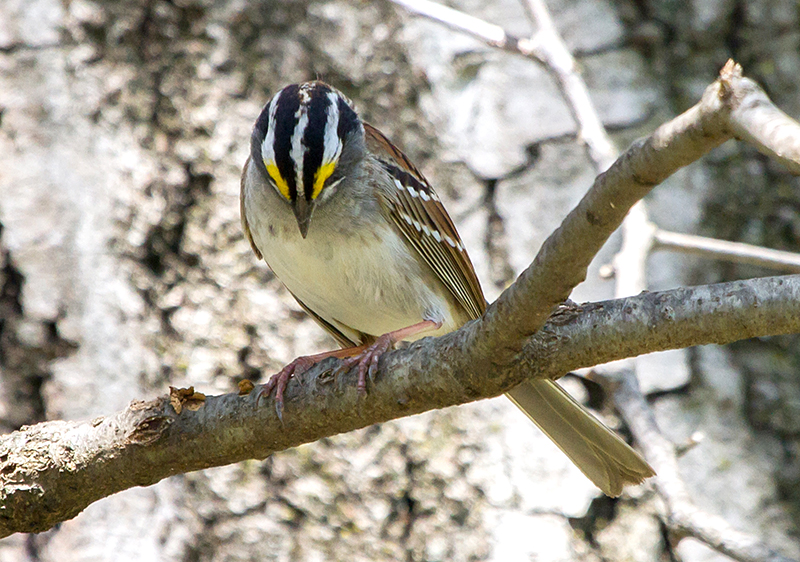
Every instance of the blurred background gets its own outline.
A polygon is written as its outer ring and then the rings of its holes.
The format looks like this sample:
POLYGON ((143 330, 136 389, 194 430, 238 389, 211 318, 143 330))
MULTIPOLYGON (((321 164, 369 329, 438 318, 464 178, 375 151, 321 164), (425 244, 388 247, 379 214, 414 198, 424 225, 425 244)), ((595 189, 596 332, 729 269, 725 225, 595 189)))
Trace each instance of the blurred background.
MULTIPOLYGON (((92 419, 166 392, 168 385, 189 386, 208 394, 232 392, 241 378, 261 382, 293 357, 336 345, 299 308, 262 263, 257 263, 240 230, 238 192, 252 125, 270 95, 286 84, 320 77, 351 97, 362 116, 398 143, 432 181, 457 224, 490 301, 532 260, 539 246, 591 184, 595 175, 567 107, 546 71, 534 63, 406 13, 386 1, 107 0, 3 0, 0 4, 0 427, 4 432, 47 419, 92 419)), ((615 500, 604 497, 504 398, 420 415, 316 442, 257 461, 173 477, 149 488, 132 489, 93 504, 76 518, 40 535, 16 535, 0 541, 0 561, 231 561, 272 560, 426 561, 725 560, 699 542, 670 540, 657 516, 663 507, 646 484, 615 500)), ((728 58, 733 56, 785 112, 800 117, 800 4, 795 0, 547 0, 552 16, 577 60, 603 121, 621 148, 694 104, 728 58)), ((800 358, 796 336, 649 355, 639 372, 663 431, 679 445, 700 432, 704 438, 681 458, 681 470, 697 504, 793 556, 800 556, 800 358)), ((789 250, 800 250, 800 182, 745 145, 728 143, 657 188, 648 200, 650 217, 659 227, 789 250)), ((772 274, 762 270, 660 252, 648 260, 649 290, 772 274)), ((534 30, 518 0, 457 0, 449 4, 526 37, 534 30)), ((573 296, 578 301, 611 298, 614 284, 596 275, 619 246, 613 238, 573 296)))

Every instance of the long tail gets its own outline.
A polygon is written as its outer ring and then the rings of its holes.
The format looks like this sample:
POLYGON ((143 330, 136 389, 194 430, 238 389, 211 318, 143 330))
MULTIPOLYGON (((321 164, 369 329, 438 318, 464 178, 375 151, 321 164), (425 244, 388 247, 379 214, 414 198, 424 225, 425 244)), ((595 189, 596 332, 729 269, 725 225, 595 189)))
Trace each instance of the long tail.
POLYGON ((606 494, 613 497, 619 496, 625 484, 638 484, 655 473, 648 463, 635 451, 613 432, 588 412, 555 382, 544 379, 526 381, 506 394, 570 459, 588 478, 606 494))

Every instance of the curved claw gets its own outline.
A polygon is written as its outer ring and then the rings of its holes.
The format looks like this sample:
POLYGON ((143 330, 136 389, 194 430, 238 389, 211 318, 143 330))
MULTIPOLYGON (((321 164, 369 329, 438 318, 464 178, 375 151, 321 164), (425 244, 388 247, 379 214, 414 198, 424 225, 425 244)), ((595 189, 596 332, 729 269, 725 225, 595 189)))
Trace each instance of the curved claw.
POLYGON ((260 388, 256 397, 256 407, 260 404, 261 399, 270 395, 273 389, 275 389, 275 405, 276 413, 280 421, 283 422, 283 395, 288 382, 292 376, 301 374, 307 370, 315 364, 314 358, 307 356, 302 356, 297 358, 288 364, 279 372, 275 374, 260 388))
POLYGON ((359 354, 343 360, 340 370, 344 373, 357 364, 358 367, 357 391, 362 396, 366 396, 366 386, 367 376, 372 382, 377 371, 380 358, 385 353, 392 347, 395 342, 391 334, 384 334, 359 354))
POLYGON ((277 414, 282 423, 283 405, 283 394, 290 378, 296 374, 301 374, 317 363, 329 357, 345 358, 335 373, 345 372, 355 365, 358 365, 358 372, 357 391, 362 396, 366 395, 367 375, 372 382, 376 374, 380 358, 387 351, 397 342, 416 334, 441 327, 442 321, 424 320, 416 324, 381 335, 369 346, 360 346, 322 353, 315 355, 299 357, 287 365, 278 373, 272 376, 267 383, 262 386, 256 397, 256 405, 258 406, 262 397, 267 396, 275 389, 275 406, 277 414))

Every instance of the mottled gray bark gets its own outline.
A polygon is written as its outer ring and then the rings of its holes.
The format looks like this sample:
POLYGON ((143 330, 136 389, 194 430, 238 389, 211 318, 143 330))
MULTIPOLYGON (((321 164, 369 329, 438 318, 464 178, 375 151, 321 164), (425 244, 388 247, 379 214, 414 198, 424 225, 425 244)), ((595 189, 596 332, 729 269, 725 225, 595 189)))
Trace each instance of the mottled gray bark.
MULTIPOLYGON (((260 381, 295 356, 332 346, 264 268, 255 263, 238 226, 237 175, 247 153, 248 132, 265 99, 285 83, 320 77, 338 86, 422 167, 454 216, 491 301, 529 264, 543 241, 575 205, 595 177, 571 114, 547 72, 524 58, 498 52, 382 3, 237 2, 193 0, 179 2, 11 0, 0 3, 0 421, 6 431, 48 419, 87 420, 121 410, 133 399, 162 395, 168 385, 194 388, 209 395, 231 392, 242 377, 260 381)), ((92 504, 77 517, 39 535, 16 534, 0 541, 1 560, 142 560, 349 559, 550 560, 623 559, 656 560, 675 548, 685 561, 714 556, 689 540, 670 545, 663 540, 656 501, 639 489, 615 503, 606 502, 506 401, 484 401, 365 428, 253 461, 168 478, 151 487, 133 488, 92 504)), ((797 4, 791 0, 767 3, 563 2, 547 2, 606 125, 622 147, 694 104, 725 60, 733 55, 789 116, 800 115, 797 4)), ((639 376, 663 432, 678 444, 698 430, 707 438, 678 460, 695 503, 788 553, 797 553, 791 503, 797 499, 797 379, 790 340, 774 337, 727 348, 709 347, 640 358, 639 376)), ((797 249, 794 204, 797 181, 742 143, 728 143, 651 193, 647 207, 659 228, 716 236, 788 250, 797 249)), ((765 274, 658 254, 648 260, 648 290, 765 274)), ((451 4, 526 38, 533 29, 519 1, 451 4)), ((610 299, 612 283, 596 276, 615 250, 613 237, 572 297, 578 301, 610 299)))

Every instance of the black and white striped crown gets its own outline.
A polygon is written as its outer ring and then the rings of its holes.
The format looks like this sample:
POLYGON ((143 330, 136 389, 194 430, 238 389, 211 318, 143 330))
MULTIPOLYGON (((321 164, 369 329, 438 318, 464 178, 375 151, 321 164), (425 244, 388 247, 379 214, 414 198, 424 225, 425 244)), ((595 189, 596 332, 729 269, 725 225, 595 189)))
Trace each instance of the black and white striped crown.
POLYGON ((286 86, 273 97, 263 109, 255 125, 252 140, 251 154, 256 161, 262 163, 267 176, 281 195, 293 204, 300 196, 311 202, 318 197, 335 171, 349 134, 362 127, 360 120, 342 93, 323 82, 316 81, 286 86))

